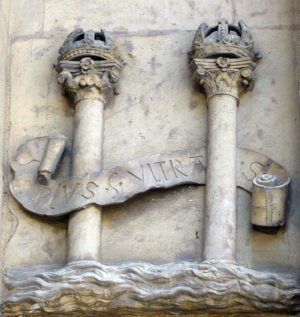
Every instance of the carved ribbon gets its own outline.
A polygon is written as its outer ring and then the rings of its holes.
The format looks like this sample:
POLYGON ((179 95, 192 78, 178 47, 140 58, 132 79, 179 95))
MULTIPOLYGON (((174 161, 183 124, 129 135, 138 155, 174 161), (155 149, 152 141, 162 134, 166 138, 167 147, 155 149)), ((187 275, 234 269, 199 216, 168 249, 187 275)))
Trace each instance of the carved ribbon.
MULTIPOLYGON (((15 173, 15 178, 10 185, 11 193, 26 209, 36 214, 51 216, 59 216, 92 204, 105 205, 121 203, 140 193, 156 188, 168 188, 183 184, 205 185, 206 176, 206 148, 195 150, 178 151, 168 154, 158 154, 134 160, 123 165, 100 173, 87 174, 82 177, 74 177, 61 181, 49 179, 48 184, 43 185, 38 182, 37 172, 44 155, 48 141, 48 137, 34 139, 21 146, 18 150, 18 155, 11 165, 15 173)), ((252 191, 252 181, 256 176, 269 173, 277 177, 278 185, 285 183, 289 179, 284 168, 267 157, 263 155, 247 149, 238 149, 238 169, 237 182, 238 186, 250 192, 252 191)))

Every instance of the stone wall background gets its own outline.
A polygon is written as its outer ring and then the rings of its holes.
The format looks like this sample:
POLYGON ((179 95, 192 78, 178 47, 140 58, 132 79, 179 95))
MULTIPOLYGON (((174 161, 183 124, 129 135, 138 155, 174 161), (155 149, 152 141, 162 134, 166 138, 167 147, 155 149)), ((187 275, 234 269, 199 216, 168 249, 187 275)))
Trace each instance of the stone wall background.
MULTIPOLYGON (((5 120, 7 111, 6 111, 9 100, 9 93, 10 87, 8 79, 9 75, 9 66, 10 58, 9 54, 10 50, 10 14, 11 0, 0 0, 0 193, 1 191, 0 200, 0 207, 3 203, 3 194, 6 190, 7 184, 4 183, 4 172, 3 165, 5 153, 5 127, 8 127, 8 121, 5 120)), ((3 252, 5 243, 3 243, 2 234, 2 229, 0 232, 1 241, 0 246, 0 275, 2 281, 3 274, 3 267, 4 263, 3 252)), ((2 211, 0 214, 0 221, 2 224, 2 211)), ((0 284, 0 293, 2 293, 2 282, 0 284)))
MULTIPOLYGON (((254 231, 250 223, 251 196, 243 190, 238 190, 238 263, 248 267, 290 274, 297 274, 300 260, 300 174, 299 170, 300 162, 297 53, 298 47, 298 17, 294 0, 216 0, 212 1, 178 0, 157 1, 132 0, 128 1, 12 0, 10 36, 11 46, 4 35, 4 49, 11 51, 7 90, 9 102, 7 114, 5 173, 7 183, 13 177, 8 164, 14 159, 18 146, 32 138, 64 133, 69 139, 67 157, 70 156, 74 112, 69 102, 62 96, 53 65, 56 61, 58 50, 66 36, 76 28, 81 27, 85 30, 104 28, 113 34, 122 56, 128 63, 121 75, 120 86, 121 94, 111 99, 105 111, 104 169, 108 169, 132 159, 148 155, 206 146, 206 108, 204 95, 197 91, 188 68, 186 53, 190 48, 195 31, 202 21, 214 25, 222 16, 235 24, 242 18, 250 28, 257 47, 261 50, 263 57, 256 70, 256 83, 253 91, 242 97, 238 112, 238 147, 248 148, 265 154, 286 167, 292 179, 287 225, 273 236, 254 231)), ((182 186, 167 190, 153 191, 134 198, 122 205, 103 208, 102 245, 102 261, 110 264, 131 261, 146 261, 154 263, 162 263, 185 260, 201 260, 203 223, 204 187, 182 186)), ((3 211, 3 231, 4 267, 27 266, 37 264, 65 263, 66 259, 66 249, 67 219, 56 220, 38 217, 25 212, 10 195, 6 193, 3 211)), ((1 5, 1 16, 9 17, 9 8, 4 15, 5 0, 1 5)), ((1 50, 1 68, 7 59, 1 50)), ((66 176, 69 170, 66 166, 62 168, 66 176)))

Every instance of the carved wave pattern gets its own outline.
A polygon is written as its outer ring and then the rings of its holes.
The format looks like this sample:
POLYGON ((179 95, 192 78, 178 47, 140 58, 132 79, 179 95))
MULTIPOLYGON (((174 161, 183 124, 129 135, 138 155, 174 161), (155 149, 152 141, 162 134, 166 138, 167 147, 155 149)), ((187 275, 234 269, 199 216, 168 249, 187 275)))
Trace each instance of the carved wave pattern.
POLYGON ((54 314, 67 315, 96 315, 100 313, 104 315, 145 314, 154 314, 167 313, 171 314, 190 313, 221 313, 284 312, 300 312, 300 288, 296 281, 281 277, 275 274, 254 271, 230 262, 222 262, 208 261, 199 263, 191 262, 172 263, 158 266, 145 263, 134 263, 115 266, 108 266, 97 262, 83 261, 67 264, 64 268, 49 269, 45 272, 45 268, 37 267, 18 269, 12 269, 6 273, 5 282, 8 291, 2 307, 4 315, 9 316, 54 314))

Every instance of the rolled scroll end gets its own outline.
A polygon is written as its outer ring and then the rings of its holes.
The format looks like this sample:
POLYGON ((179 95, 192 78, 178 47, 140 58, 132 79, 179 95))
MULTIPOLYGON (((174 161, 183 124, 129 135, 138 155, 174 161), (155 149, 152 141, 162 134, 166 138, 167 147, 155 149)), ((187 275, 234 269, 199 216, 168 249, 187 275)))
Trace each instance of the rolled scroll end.
POLYGON ((47 171, 38 171, 38 182, 42 185, 48 185, 48 182, 51 178, 51 173, 47 171))
POLYGON ((42 185, 47 185, 49 180, 51 179, 51 177, 55 171, 63 153, 65 149, 67 141, 66 137, 62 135, 56 135, 49 137, 48 140, 44 154, 40 165, 38 169, 38 182, 42 185))
POLYGON ((252 198, 251 218, 251 222, 254 226, 267 227, 278 227, 284 225, 285 220, 285 216, 286 204, 288 193, 288 188, 290 183, 290 179, 288 176, 284 181, 280 181, 276 176, 269 174, 264 174, 258 176, 253 179, 252 198))

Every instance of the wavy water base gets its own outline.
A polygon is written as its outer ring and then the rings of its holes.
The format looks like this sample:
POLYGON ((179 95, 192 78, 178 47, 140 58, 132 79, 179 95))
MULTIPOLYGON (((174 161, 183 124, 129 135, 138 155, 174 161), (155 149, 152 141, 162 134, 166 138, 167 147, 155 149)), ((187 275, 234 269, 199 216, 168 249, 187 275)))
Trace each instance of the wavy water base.
POLYGON ((235 313, 280 312, 295 313, 300 311, 300 288, 295 280, 280 277, 275 274, 259 272, 228 262, 205 261, 200 263, 192 262, 171 263, 164 265, 154 265, 147 263, 134 263, 115 266, 108 266, 97 262, 84 261, 67 264, 64 268, 53 268, 45 271, 45 267, 36 267, 10 270, 6 273, 5 282, 8 291, 2 307, 5 316, 15 316, 67 315, 77 316, 112 315, 196 314, 205 313, 235 313))

